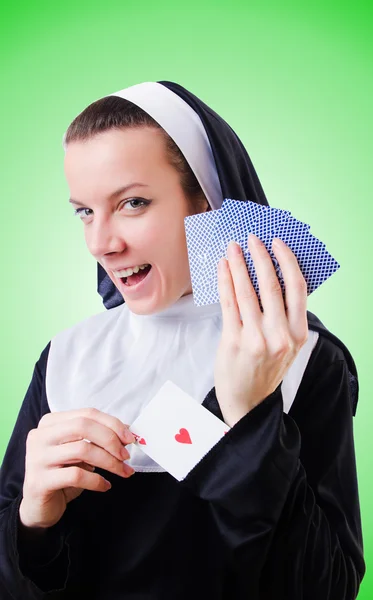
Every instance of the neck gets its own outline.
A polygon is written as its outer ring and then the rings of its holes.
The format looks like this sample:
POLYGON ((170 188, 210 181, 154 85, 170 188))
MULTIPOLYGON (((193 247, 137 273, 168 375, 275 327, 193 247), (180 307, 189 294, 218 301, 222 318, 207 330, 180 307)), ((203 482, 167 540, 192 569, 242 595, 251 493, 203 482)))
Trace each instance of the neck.
POLYGON ((155 320, 160 319, 183 320, 189 320, 202 319, 221 315, 221 307, 219 303, 205 306, 197 306, 194 301, 193 294, 190 293, 183 296, 166 308, 159 312, 149 315, 138 315, 132 312, 131 315, 135 320, 155 320))

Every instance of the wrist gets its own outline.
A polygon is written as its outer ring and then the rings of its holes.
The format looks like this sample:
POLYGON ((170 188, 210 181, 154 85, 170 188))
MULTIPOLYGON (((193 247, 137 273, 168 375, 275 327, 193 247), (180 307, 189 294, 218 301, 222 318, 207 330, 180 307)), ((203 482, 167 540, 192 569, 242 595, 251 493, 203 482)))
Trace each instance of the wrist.
POLYGON ((23 498, 20 504, 19 509, 19 522, 22 528, 29 530, 34 530, 36 534, 39 532, 42 534, 50 525, 44 522, 39 521, 35 519, 35 518, 28 509, 26 502, 23 498))
POLYGON ((280 394, 281 394, 281 382, 275 389, 265 397, 256 400, 252 400, 249 405, 238 402, 232 401, 228 403, 220 403, 219 399, 218 400, 219 404, 223 417, 225 423, 232 427, 245 416, 254 409, 260 405, 265 402, 270 402, 280 394))
POLYGON ((225 423, 231 427, 232 427, 246 415, 251 409, 241 407, 237 407, 228 405, 229 406, 220 406, 223 417, 225 423))

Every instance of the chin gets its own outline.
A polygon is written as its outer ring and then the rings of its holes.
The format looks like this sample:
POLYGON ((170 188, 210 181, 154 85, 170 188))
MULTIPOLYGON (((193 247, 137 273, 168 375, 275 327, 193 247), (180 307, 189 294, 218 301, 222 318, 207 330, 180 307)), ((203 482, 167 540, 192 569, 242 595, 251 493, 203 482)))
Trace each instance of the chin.
POLYGON ((152 306, 147 302, 136 301, 138 302, 131 301, 127 301, 125 298, 125 302, 131 312, 138 315, 145 315, 143 316, 155 314, 160 311, 156 307, 152 306))
POLYGON ((147 297, 136 299, 128 299, 122 294, 126 304, 131 312, 138 315, 151 315, 160 312, 169 306, 173 302, 171 301, 167 302, 166 298, 162 300, 159 299, 157 300, 153 298, 145 298, 147 297))
POLYGON ((135 299, 131 298, 127 299, 123 293, 122 295, 126 304, 131 312, 138 315, 151 315, 156 314, 165 310, 171 306, 181 298, 181 297, 189 292, 181 289, 178 293, 175 293, 166 297, 146 297, 135 299))

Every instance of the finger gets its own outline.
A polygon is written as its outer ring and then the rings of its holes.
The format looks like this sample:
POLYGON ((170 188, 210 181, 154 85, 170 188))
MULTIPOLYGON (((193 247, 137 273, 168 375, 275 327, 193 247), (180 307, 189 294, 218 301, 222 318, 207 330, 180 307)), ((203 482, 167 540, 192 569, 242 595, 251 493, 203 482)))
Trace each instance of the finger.
POLYGON ((228 257, 235 295, 244 326, 254 322, 259 323, 262 316, 255 290, 251 282, 244 257, 240 245, 234 242, 230 242, 227 253, 228 257))
POLYGON ((228 333, 231 335, 235 335, 240 332, 242 325, 238 305, 236 299, 232 278, 228 262, 225 258, 224 258, 219 261, 218 268, 218 289, 222 311, 223 329, 223 333, 228 333))
POLYGON ((289 328, 293 339, 300 344, 304 343, 308 335, 307 308, 307 285, 300 268, 296 257, 289 247, 279 238, 274 238, 273 243, 273 250, 278 261, 282 272, 285 284, 285 301, 289 328))
POLYGON ((94 472, 95 470, 95 466, 85 463, 77 463, 76 467, 77 466, 90 472, 94 472))
POLYGON ((45 414, 40 421, 38 427, 45 427, 81 416, 91 419, 113 430, 121 440, 123 444, 133 443, 135 439, 133 435, 130 431, 128 425, 122 423, 119 419, 94 408, 83 408, 80 409, 50 413, 45 414))
POLYGON ((82 440, 53 447, 48 454, 48 467, 58 467, 83 463, 109 471, 122 477, 127 477, 133 473, 133 469, 122 461, 129 458, 129 452, 123 447, 125 454, 123 452, 123 458, 118 459, 103 449, 91 443, 82 440))
POLYGON ((279 327, 288 327, 286 316, 284 301, 280 285, 271 257, 262 241, 253 234, 250 234, 248 243, 253 260, 258 280, 261 300, 264 312, 271 322, 276 324, 279 327))
POLYGON ((44 444, 51 447, 66 444, 71 442, 87 440, 92 443, 102 448, 120 460, 122 459, 124 450, 128 453, 115 431, 98 422, 83 416, 78 417, 66 420, 49 427, 46 427, 41 430, 37 430, 39 437, 42 435, 44 444))
POLYGON ((84 469, 77 466, 68 467, 59 469, 51 469, 48 473, 47 480, 43 486, 48 492, 64 489, 69 487, 101 492, 107 491, 111 486, 110 482, 97 473, 92 473, 84 469))

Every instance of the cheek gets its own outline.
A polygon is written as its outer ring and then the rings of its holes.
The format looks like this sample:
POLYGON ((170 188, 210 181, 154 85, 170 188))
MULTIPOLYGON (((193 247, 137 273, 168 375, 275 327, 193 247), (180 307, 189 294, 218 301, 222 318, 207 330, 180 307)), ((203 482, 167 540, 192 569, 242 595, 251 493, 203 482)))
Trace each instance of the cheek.
POLYGON ((174 220, 163 227, 160 232, 160 242, 162 246, 167 253, 169 261, 176 263, 184 260, 186 252, 186 242, 184 224, 183 220, 174 220))
POLYGON ((91 245, 89 232, 87 228, 85 226, 84 228, 84 224, 83 223, 84 230, 84 235, 85 243, 90 253, 92 253, 92 250, 91 245))
POLYGON ((157 222, 149 223, 149 224, 142 228, 142 232, 141 234, 145 244, 154 248, 155 251, 163 245, 163 241, 167 236, 167 228, 161 223, 157 222))
POLYGON ((172 215, 165 215, 164 217, 147 224, 147 226, 142 229, 142 238, 147 247, 151 246, 154 252, 158 255, 167 253, 170 259, 177 258, 172 254, 179 253, 186 244, 185 239, 185 233, 183 217, 172 215))

